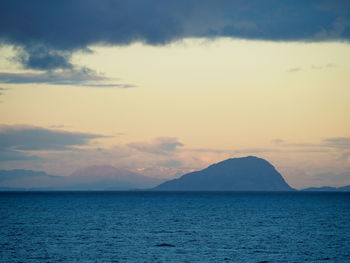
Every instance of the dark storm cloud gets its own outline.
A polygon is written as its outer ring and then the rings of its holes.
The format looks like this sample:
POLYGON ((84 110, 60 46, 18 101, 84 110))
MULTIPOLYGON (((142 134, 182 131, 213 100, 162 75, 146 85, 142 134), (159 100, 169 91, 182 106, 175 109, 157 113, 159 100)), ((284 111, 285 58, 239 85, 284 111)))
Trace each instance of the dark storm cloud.
POLYGON ((49 47, 45 46, 45 44, 38 43, 33 45, 25 45, 25 48, 17 48, 18 54, 13 60, 21 63, 24 67, 24 68, 28 68, 40 70, 51 70, 59 68, 68 69, 72 69, 75 67, 68 61, 73 53, 69 51, 65 51, 55 50, 49 47))
POLYGON ((89 144, 90 140, 103 137, 105 137, 101 135, 91 134, 70 132, 59 130, 55 130, 47 129, 39 127, 32 126, 12 125, 0 125, 0 149, 24 151, 51 150, 64 150, 69 149, 73 146, 81 146, 89 144))
POLYGON ((141 41, 153 45, 164 44, 187 37, 213 37, 224 36, 237 38, 256 39, 279 41, 302 41, 349 40, 350 36, 350 1, 334 0, 302 0, 290 1, 268 0, 264 1, 258 0, 247 1, 239 0, 179 0, 175 1, 165 0, 98 0, 64 0, 56 1, 38 0, 34 1, 22 0, 1 0, 0 5, 0 41, 15 46, 21 50, 17 58, 26 68, 51 70, 59 68, 72 69, 70 59, 72 52, 79 50, 86 50, 89 45, 99 44, 108 45, 126 45, 136 41, 141 41))

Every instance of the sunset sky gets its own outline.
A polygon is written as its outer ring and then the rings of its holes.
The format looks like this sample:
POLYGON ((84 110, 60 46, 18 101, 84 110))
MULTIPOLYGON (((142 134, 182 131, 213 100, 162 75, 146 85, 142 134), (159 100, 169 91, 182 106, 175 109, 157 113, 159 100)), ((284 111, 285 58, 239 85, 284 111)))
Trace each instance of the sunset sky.
POLYGON ((350 183, 350 1, 208 1, 107 1, 4 1, 0 4, 0 169, 21 169, 42 170, 50 174, 68 175, 77 169, 91 165, 111 165, 159 178, 172 178, 228 158, 252 155, 264 158, 273 164, 291 186, 298 188, 327 185, 340 186, 350 183))

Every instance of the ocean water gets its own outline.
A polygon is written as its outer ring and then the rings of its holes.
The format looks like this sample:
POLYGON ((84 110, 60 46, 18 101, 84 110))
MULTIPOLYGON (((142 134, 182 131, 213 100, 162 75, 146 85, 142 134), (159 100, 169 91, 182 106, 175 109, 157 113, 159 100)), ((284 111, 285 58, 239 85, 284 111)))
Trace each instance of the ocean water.
POLYGON ((306 193, 300 192, 286 193, 194 193, 112 192, 4 192, 0 194, 0 262, 350 262, 350 193, 306 193))

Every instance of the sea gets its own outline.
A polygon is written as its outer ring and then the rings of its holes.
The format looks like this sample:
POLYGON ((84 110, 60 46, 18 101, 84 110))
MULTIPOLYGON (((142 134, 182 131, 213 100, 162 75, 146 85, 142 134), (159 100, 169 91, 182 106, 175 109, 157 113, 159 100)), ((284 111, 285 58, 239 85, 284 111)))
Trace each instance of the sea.
POLYGON ((0 192, 0 262, 152 262, 317 262, 350 262, 350 193, 322 192, 136 192, 88 192, 0 192))

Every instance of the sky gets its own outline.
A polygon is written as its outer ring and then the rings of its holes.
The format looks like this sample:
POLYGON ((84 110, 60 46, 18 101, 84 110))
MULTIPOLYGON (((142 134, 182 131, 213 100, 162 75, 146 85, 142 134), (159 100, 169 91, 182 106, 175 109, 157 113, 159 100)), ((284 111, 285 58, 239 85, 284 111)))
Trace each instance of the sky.
POLYGON ((0 169, 22 169, 41 170, 53 175, 68 175, 78 169, 92 165, 110 165, 158 178, 173 178, 229 158, 252 155, 264 158, 274 165, 292 187, 300 188, 325 185, 340 186, 350 184, 350 1, 320 1, 208 1, 113 0, 37 1, 3 0, 0 4, 0 169))

